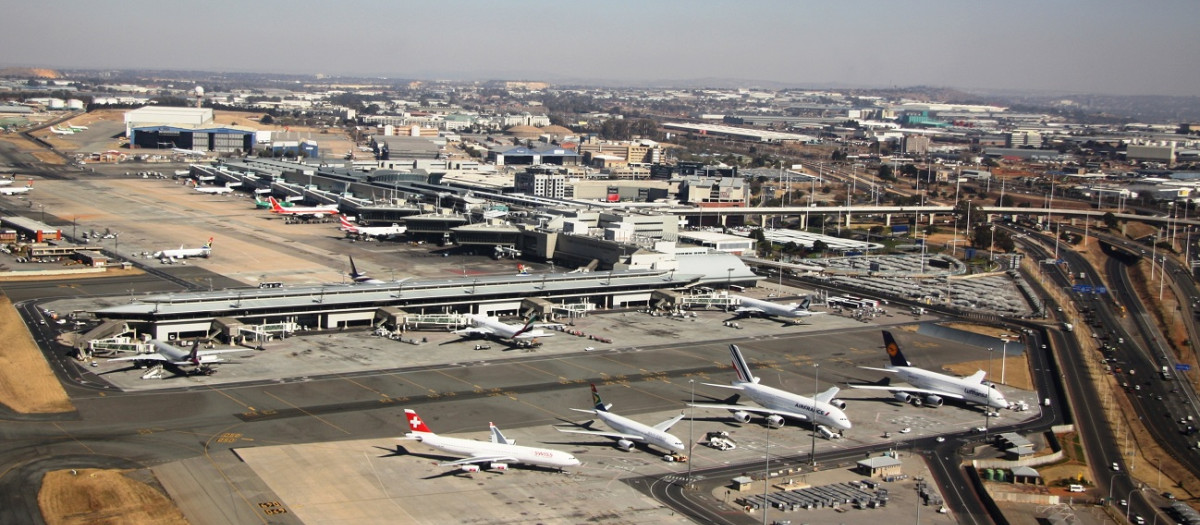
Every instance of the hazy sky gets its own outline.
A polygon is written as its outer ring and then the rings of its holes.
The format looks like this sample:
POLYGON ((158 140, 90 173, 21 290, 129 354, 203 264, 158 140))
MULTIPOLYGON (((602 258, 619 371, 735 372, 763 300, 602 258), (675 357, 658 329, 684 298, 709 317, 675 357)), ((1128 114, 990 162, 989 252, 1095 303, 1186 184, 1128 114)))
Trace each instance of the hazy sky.
POLYGON ((0 34, 0 64, 74 68, 140 68, 374 75, 398 78, 449 79, 603 80, 630 84, 708 79, 745 79, 746 86, 765 80, 816 86, 933 86, 1125 94, 1200 95, 1200 0, 1012 0, 1003 2, 896 0, 807 1, 607 0, 595 2, 469 1, 206 0, 189 2, 53 0, 49 2, 10 2, 3 9, 7 22, 0 34))

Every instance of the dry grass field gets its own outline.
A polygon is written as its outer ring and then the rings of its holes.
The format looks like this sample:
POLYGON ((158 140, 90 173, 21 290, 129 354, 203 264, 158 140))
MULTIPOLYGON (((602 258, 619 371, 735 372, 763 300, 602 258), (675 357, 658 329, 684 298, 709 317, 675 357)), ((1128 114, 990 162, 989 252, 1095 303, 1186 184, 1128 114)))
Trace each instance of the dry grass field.
POLYGON ((0 402, 15 412, 24 413, 55 413, 70 412, 75 409, 30 334, 28 329, 7 297, 0 297, 0 339, 6 342, 0 349, 0 402))
POLYGON ((104 525, 130 524, 151 525, 179 525, 189 523, 182 514, 164 494, 147 484, 130 479, 124 471, 81 469, 49 472, 45 475, 39 492, 38 501, 43 517, 48 525, 104 525))

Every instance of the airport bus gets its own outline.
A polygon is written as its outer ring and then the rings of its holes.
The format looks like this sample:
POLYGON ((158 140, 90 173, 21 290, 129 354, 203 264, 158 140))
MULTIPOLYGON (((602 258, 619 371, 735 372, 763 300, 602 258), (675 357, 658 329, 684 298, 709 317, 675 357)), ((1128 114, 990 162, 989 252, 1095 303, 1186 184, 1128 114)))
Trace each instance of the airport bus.
POLYGON ((845 308, 856 309, 865 308, 874 309, 878 308, 880 304, 878 300, 862 298, 849 295, 831 297, 827 300, 828 306, 840 306, 845 308))

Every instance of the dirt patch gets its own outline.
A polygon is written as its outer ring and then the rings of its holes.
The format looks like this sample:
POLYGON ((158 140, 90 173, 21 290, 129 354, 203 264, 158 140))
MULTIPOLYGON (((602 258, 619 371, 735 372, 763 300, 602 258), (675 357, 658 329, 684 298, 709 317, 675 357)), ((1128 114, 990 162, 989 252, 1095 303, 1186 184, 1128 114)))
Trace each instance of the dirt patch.
POLYGON ((72 412, 74 408, 18 313, 8 298, 0 295, 0 339, 7 343, 0 346, 0 402, 17 413, 53 413, 72 412))
POLYGON ((150 485, 136 481, 126 475, 133 471, 121 471, 89 469, 48 472, 44 477, 38 498, 38 502, 44 519, 48 525, 101 524, 188 524, 183 515, 162 492, 150 485))
POLYGON ((982 325, 967 323, 943 323, 942 326, 958 330, 984 335, 997 338, 1002 335, 1006 334, 1014 338, 1018 336, 1005 328, 987 325, 982 325))
POLYGON ((40 161, 46 164, 61 165, 67 163, 61 156, 49 151, 40 150, 31 152, 32 155, 40 161))
POLYGON ((1023 354, 1018 356, 1011 355, 1002 361, 998 358, 992 359, 990 365, 988 360, 974 361, 943 365, 943 369, 954 375, 963 376, 968 376, 980 370, 988 371, 990 366, 991 372, 985 377, 990 381, 1025 390, 1033 391, 1033 387, 1031 375, 1029 371, 1027 356, 1023 354), (1000 383, 1003 377, 1004 382, 1000 383))

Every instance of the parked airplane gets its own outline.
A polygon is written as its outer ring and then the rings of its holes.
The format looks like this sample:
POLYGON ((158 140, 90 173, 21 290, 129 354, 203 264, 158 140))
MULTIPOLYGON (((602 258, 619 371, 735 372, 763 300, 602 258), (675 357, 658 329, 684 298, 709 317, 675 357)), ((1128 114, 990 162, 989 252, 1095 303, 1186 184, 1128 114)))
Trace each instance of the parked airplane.
POLYGON ((192 257, 202 257, 207 258, 211 256, 211 249, 213 241, 211 236, 202 248, 185 248, 182 244, 179 249, 172 249, 155 252, 152 256, 159 259, 164 263, 170 263, 176 260, 192 257))
POLYGON ((596 386, 592 383, 591 390, 594 410, 576 409, 571 410, 593 414, 615 431, 611 432, 592 430, 578 430, 557 428, 560 432, 603 436, 616 439, 616 446, 627 452, 631 450, 635 443, 642 443, 648 445, 653 445, 668 451, 685 452, 685 445, 681 440, 667 432, 670 428, 684 417, 683 413, 653 426, 647 425, 610 412, 611 404, 604 404, 599 395, 596 386))
POLYGON ((784 426, 785 418, 789 418, 811 421, 819 432, 822 426, 836 428, 840 432, 851 428, 851 423, 843 411, 845 403, 834 398, 840 389, 835 386, 811 398, 759 384, 760 378, 753 376, 737 345, 730 345, 731 354, 737 377, 730 386, 705 383, 710 386, 740 390, 746 394, 763 408, 726 403, 722 404, 696 403, 688 405, 701 408, 732 410, 734 418, 743 423, 749 422, 752 413, 765 414, 768 427, 777 428, 784 426))
POLYGON ((31 178, 25 186, 8 186, 0 187, 0 195, 12 195, 26 193, 32 190, 33 186, 33 181, 31 178))
POLYGON ((465 459, 439 463, 438 466, 455 466, 466 472, 477 472, 484 468, 497 471, 507 470, 509 462, 560 469, 579 465, 580 461, 567 452, 551 449, 516 445, 515 441, 508 440, 494 424, 489 423, 491 430, 491 441, 487 442, 458 438, 444 437, 432 432, 414 410, 406 409, 405 413, 411 432, 407 433, 403 439, 413 439, 442 451, 457 455, 469 456, 465 459))
POLYGON ((186 156, 205 156, 208 154, 206 152, 197 150, 180 148, 175 147, 171 151, 176 154, 180 154, 186 156))
POLYGON ((137 355, 108 359, 109 362, 124 361, 135 361, 156 362, 169 369, 181 375, 198 374, 209 374, 213 372, 211 365, 225 361, 217 356, 219 354, 250 351, 251 349, 239 349, 199 350, 199 340, 195 340, 190 352, 163 341, 153 340, 151 342, 155 349, 154 353, 137 355))
POLYGON ((268 200, 271 205, 271 211, 274 213, 304 217, 321 218, 330 215, 337 215, 339 212, 337 205, 319 206, 307 206, 309 207, 294 206, 287 208, 282 207, 273 196, 268 196, 268 200))
POLYGON ((189 181, 189 184, 198 192, 208 194, 228 194, 234 191, 232 183, 224 186, 201 186, 193 182, 189 181))
POLYGON ((15 178, 0 178, 0 186, 6 186, 14 184, 15 178))
POLYGON ((50 127, 49 129, 52 133, 56 134, 65 135, 72 135, 76 132, 69 128, 50 127))
MULTIPOLYGON (((273 206, 271 202, 260 200, 256 193, 255 197, 255 202, 256 208, 261 209, 271 209, 273 206)), ((282 207, 287 208, 293 207, 294 203, 286 201, 277 203, 282 207)))
POLYGON ((78 126, 72 124, 68 121, 66 124, 66 128, 72 130, 73 132, 77 132, 84 131, 90 129, 86 126, 78 126))
POLYGON ((825 313, 826 312, 813 312, 809 310, 811 299, 806 297, 799 303, 793 303, 785 305, 732 294, 731 298, 738 300, 741 306, 733 311, 742 316, 760 315, 766 317, 802 318, 825 313))
POLYGON ((406 231, 406 227, 397 225, 373 227, 356 225, 352 223, 344 216, 340 216, 341 229, 346 232, 356 235, 374 237, 395 237, 403 235, 406 231))
POLYGON ((943 404, 943 398, 951 398, 996 409, 1008 408, 1009 404, 1002 393, 990 382, 984 381, 986 373, 981 370, 970 376, 962 378, 914 367, 905 359, 897 342, 889 331, 883 331, 885 348, 890 360, 890 365, 885 368, 860 367, 866 369, 894 373, 911 386, 895 386, 889 384, 891 378, 886 378, 878 384, 866 385, 849 385, 853 388, 891 391, 896 399, 903 402, 910 402, 916 406, 927 405, 937 408, 943 404))
POLYGON ((542 337, 554 336, 553 333, 534 328, 547 325, 533 325, 538 318, 537 314, 533 316, 523 325, 511 325, 500 322, 497 318, 479 314, 474 314, 470 316, 472 323, 471 327, 453 331, 457 335, 491 337, 502 340, 526 341, 542 337))

